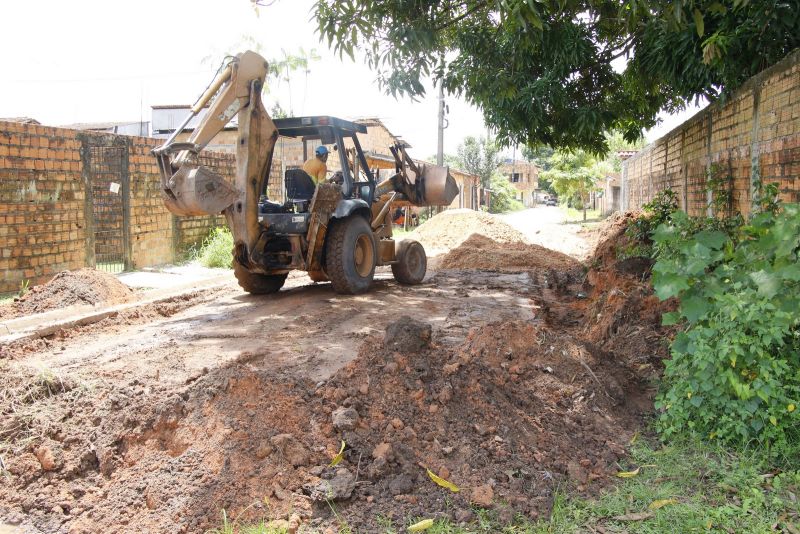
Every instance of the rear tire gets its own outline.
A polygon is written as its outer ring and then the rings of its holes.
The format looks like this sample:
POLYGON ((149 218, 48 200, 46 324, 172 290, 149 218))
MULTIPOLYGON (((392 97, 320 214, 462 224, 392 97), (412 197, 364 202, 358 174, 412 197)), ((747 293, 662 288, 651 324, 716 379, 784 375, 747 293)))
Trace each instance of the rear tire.
POLYGON ((240 286, 247 292, 253 294, 269 294, 278 292, 284 284, 288 274, 268 275, 257 273, 251 273, 237 261, 233 261, 234 274, 240 286))
POLYGON ((425 276, 427 269, 427 258, 424 248, 419 242, 412 240, 403 240, 398 243, 395 256, 396 262, 391 265, 392 272, 397 282, 404 285, 416 285, 421 283, 425 276))
POLYGON ((377 262, 377 247, 372 229, 367 221, 359 215, 352 215, 347 218, 333 222, 329 227, 326 239, 325 272, 330 280, 334 291, 341 294, 356 294, 365 292, 371 287, 377 262))

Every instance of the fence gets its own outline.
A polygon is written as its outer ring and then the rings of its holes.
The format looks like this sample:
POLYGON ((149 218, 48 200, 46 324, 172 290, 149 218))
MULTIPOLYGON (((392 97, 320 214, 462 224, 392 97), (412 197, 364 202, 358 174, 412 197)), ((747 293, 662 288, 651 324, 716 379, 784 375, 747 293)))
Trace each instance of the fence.
MULTIPOLYGON (((56 272, 94 266, 113 272, 173 262, 180 251, 202 239, 211 228, 224 222, 222 217, 176 217, 168 212, 161 201, 160 178, 151 150, 161 142, 157 139, 96 133, 10 122, 0 122, 0 271, 3 275, 0 292, 15 291, 24 279, 33 284, 45 282, 56 272)), ((207 152, 201 161, 232 181, 235 170, 235 157, 231 154, 207 152)), ((280 162, 275 158, 270 176, 271 195, 280 195, 280 162)))

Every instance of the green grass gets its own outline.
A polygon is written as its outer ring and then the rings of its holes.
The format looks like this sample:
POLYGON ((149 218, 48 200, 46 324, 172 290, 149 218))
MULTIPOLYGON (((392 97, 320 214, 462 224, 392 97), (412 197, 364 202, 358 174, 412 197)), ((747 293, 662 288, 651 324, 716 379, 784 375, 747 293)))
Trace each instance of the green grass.
MULTIPOLYGON (((561 210, 565 213, 566 222, 583 222, 583 211, 570 207, 564 205, 560 205, 561 210)), ((594 210, 588 209, 586 212, 586 220, 587 222, 600 220, 601 217, 600 210, 594 210)))
POLYGON ((232 268, 232 251, 234 243, 231 231, 226 227, 218 227, 213 229, 205 239, 197 252, 197 258, 204 267, 215 268, 232 268))
MULTIPOLYGON (((766 461, 764 452, 756 450, 737 452, 712 445, 693 442, 663 446, 639 440, 632 448, 631 458, 621 467, 626 471, 640 468, 639 474, 631 478, 616 480, 617 484, 590 501, 561 492, 556 496, 551 517, 534 523, 519 518, 512 524, 500 524, 495 511, 476 511, 476 520, 467 527, 457 526, 448 520, 440 519, 425 533, 430 534, 574 534, 590 532, 654 534, 704 532, 769 533, 781 531, 792 534, 800 531, 800 506, 797 499, 800 492, 800 456, 784 459, 785 470, 781 470, 766 461), (618 516, 643 513, 649 516, 637 521, 614 520, 618 516), (670 504, 657 509, 649 509, 658 500, 669 500, 670 504)), ((376 516, 375 525, 386 534, 405 534, 407 526, 426 518, 408 518, 402 528, 395 527, 390 520, 376 516)), ((247 533, 278 534, 268 530, 247 530, 243 527, 232 530, 218 530, 220 534, 247 533)))
MULTIPOLYGON (((606 532, 654 534, 658 533, 721 532, 774 533, 773 524, 791 533, 800 531, 800 507, 796 498, 800 487, 800 465, 796 461, 791 469, 781 472, 765 462, 763 453, 757 451, 735 452, 710 445, 696 444, 677 444, 661 447, 652 447, 645 443, 635 444, 626 470, 641 467, 638 476, 623 480, 594 500, 586 500, 559 493, 555 500, 552 517, 533 523, 521 521, 511 525, 498 524, 493 513, 481 512, 476 522, 468 527, 459 527, 446 520, 439 520, 427 532, 431 534, 471 534, 476 533, 536 534, 598 532, 598 527, 606 532), (620 521, 612 518, 624 515, 646 513, 652 515, 640 521, 620 521), (658 500, 670 500, 671 504, 653 510, 648 507, 658 500)), ((403 532, 386 527, 385 533, 403 532)), ((409 524, 421 518, 414 518, 409 524)))

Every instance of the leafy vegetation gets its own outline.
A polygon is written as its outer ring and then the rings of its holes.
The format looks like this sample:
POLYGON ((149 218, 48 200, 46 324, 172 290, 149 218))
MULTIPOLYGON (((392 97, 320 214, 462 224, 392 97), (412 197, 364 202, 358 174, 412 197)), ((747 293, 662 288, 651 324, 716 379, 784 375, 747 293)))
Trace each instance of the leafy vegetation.
POLYGON ((574 0, 558 2, 519 0, 365 0, 317 0, 315 10, 319 34, 334 50, 352 57, 362 52, 387 91, 396 95, 424 95, 423 81, 430 76, 439 80, 450 93, 462 95, 483 110, 485 123, 498 132, 500 144, 577 148, 603 153, 610 147, 604 132, 617 129, 630 141, 640 137, 641 129, 654 126, 659 109, 675 110, 700 97, 714 99, 729 93, 750 77, 800 46, 800 13, 795 3, 782 0, 668 0, 621 2, 609 0, 574 0))
POLYGON ((672 214, 678 210, 678 201, 677 194, 669 188, 656 194, 652 200, 642 206, 643 213, 629 224, 625 231, 629 244, 617 253, 620 257, 654 257, 652 234, 660 225, 669 221, 672 214))
POLYGON ((507 177, 495 172, 491 179, 490 187, 492 192, 489 210, 492 213, 503 213, 511 211, 516 211, 524 208, 523 204, 516 198, 518 192, 509 181, 507 177))
POLYGON ((468 135, 458 147, 457 152, 457 163, 459 168, 463 170, 478 176, 483 187, 491 187, 492 179, 501 163, 498 145, 492 139, 483 137, 477 138, 468 135))
POLYGON ((583 211, 583 219, 586 220, 586 206, 590 199, 590 193, 598 188, 597 183, 609 169, 601 162, 587 152, 582 150, 571 152, 556 151, 550 159, 551 168, 540 173, 540 179, 547 180, 552 188, 561 199, 566 199, 568 204, 583 211))
POLYGON ((202 265, 211 268, 232 268, 232 252, 234 244, 231 231, 226 227, 218 227, 213 229, 205 239, 197 253, 197 258, 202 265))
POLYGON ((800 245, 800 205, 786 205, 779 211, 762 211, 740 226, 726 232, 718 228, 704 228, 682 212, 674 212, 668 222, 658 227, 652 236, 659 249, 652 282, 660 299, 677 297, 680 302, 679 310, 665 317, 665 324, 679 324, 685 328, 678 333, 671 347, 672 357, 666 364, 663 390, 656 403, 662 413, 657 426, 665 438, 693 431, 707 438, 740 445, 755 441, 780 453, 800 438, 800 422, 796 408, 800 401, 800 300, 800 265, 797 258, 800 245))

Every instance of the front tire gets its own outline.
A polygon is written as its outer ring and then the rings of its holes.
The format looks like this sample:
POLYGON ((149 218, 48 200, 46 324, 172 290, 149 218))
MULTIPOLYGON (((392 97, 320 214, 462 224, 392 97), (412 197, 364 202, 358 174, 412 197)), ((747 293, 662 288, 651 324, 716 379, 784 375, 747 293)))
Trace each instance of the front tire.
POLYGON ((424 248, 419 242, 412 240, 403 240, 397 244, 395 257, 396 262, 391 265, 392 272, 397 282, 404 285, 419 285, 423 280, 427 270, 427 258, 424 248))
POLYGON ((334 291, 341 294, 356 294, 365 292, 371 287, 377 262, 377 247, 373 233, 368 222, 362 217, 358 215, 352 215, 344 219, 335 221, 330 225, 326 239, 326 249, 325 272, 330 280, 334 291))
POLYGON ((274 275, 267 275, 259 273, 253 273, 249 271, 237 261, 234 259, 233 264, 234 274, 240 286, 247 292, 253 294, 269 294, 278 292, 284 284, 289 273, 274 275))

